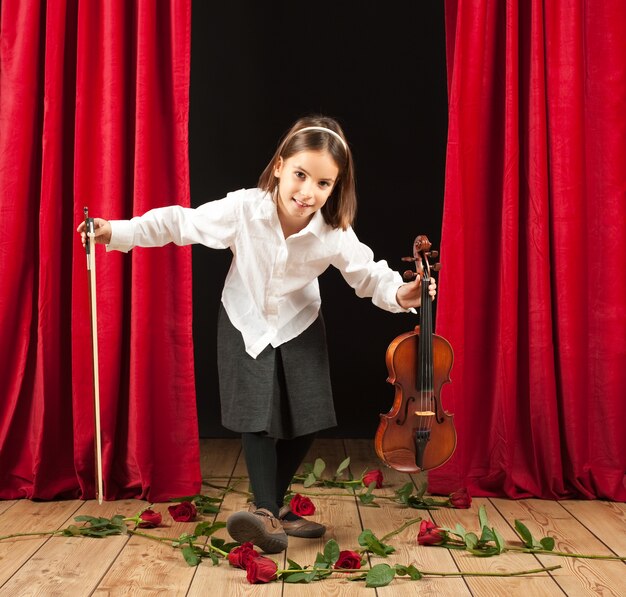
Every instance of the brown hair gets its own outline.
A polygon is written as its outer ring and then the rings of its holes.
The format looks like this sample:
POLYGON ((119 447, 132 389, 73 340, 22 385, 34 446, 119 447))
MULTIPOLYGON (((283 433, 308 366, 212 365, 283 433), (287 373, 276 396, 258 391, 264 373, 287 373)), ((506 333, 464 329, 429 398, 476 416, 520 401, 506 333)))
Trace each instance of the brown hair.
POLYGON ((278 180, 273 174, 280 158, 285 160, 297 153, 304 151, 327 151, 332 157, 338 168, 339 173, 332 192, 325 204, 321 209, 325 222, 333 228, 347 229, 354 222, 357 207, 353 161, 350 149, 346 140, 345 145, 332 134, 318 129, 302 130, 307 127, 322 127, 335 131, 345 142, 345 136, 338 122, 333 118, 322 116, 308 116, 300 119, 291 127, 283 137, 270 161, 260 176, 258 183, 260 189, 273 193, 277 188, 278 180))

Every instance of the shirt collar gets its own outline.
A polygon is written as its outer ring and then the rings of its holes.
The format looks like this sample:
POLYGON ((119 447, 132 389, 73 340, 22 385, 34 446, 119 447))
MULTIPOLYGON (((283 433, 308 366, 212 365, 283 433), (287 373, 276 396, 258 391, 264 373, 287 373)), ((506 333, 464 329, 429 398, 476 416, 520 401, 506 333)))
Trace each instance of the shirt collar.
POLYGON ((324 235, 327 230, 327 225, 322 214, 320 209, 314 213, 313 217, 307 226, 303 230, 304 233, 309 232, 322 239, 324 235))
POLYGON ((276 206, 274 200, 269 192, 262 192, 262 194, 253 215, 253 219, 271 220, 272 218, 277 216, 276 206))

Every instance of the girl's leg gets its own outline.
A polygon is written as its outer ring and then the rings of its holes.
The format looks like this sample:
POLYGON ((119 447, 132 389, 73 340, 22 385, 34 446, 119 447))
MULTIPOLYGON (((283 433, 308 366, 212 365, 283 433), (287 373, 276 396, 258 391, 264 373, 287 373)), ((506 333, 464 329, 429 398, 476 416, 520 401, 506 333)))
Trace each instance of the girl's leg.
POLYGON ((276 440, 261 433, 242 433, 242 445, 255 504, 257 508, 263 508, 269 510, 274 516, 278 516, 278 502, 280 494, 276 494, 277 482, 277 455, 276 440))
MULTIPOLYGON (((276 492, 282 505, 285 494, 293 477, 311 446, 316 434, 310 434, 289 440, 278 440, 277 445, 278 470, 276 492)), ((303 518, 291 512, 288 507, 279 512, 285 533, 292 536, 312 538, 317 538, 323 536, 327 528, 322 524, 303 518)))
POLYGON ((267 553, 277 553, 282 551, 287 547, 288 541, 287 535, 278 516, 278 511, 276 493, 276 453, 275 440, 260 433, 242 433, 242 440, 243 448, 255 504, 255 511, 242 511, 232 514, 227 520, 227 529, 232 538, 241 543, 251 542, 267 553))
POLYGON ((294 476, 309 450, 317 434, 313 433, 291 439, 279 439, 276 444, 277 464, 277 472, 275 490, 279 508, 283 506, 284 497, 291 482, 294 476))

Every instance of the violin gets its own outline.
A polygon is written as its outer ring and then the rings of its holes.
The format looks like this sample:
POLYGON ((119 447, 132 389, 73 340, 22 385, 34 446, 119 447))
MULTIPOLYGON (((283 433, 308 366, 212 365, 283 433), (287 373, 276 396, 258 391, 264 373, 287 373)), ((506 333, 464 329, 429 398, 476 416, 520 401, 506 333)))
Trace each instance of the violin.
POLYGON ((449 342, 444 338, 433 333, 431 298, 428 291, 432 271, 439 271, 441 264, 430 265, 429 259, 438 257, 438 251, 431 251, 431 243, 425 235, 418 235, 413 244, 413 257, 403 257, 403 261, 415 262, 415 271, 405 270, 403 277, 406 281, 421 277, 421 291, 420 324, 411 331, 396 337, 389 345, 386 354, 386 362, 389 375, 387 381, 395 386, 394 402, 390 411, 382 415, 375 437, 375 450, 380 459, 388 466, 402 472, 415 473, 436 468, 449 460, 455 450, 457 437, 452 415, 443 409, 440 395, 443 384, 451 381, 449 375, 453 361, 453 351, 449 342))

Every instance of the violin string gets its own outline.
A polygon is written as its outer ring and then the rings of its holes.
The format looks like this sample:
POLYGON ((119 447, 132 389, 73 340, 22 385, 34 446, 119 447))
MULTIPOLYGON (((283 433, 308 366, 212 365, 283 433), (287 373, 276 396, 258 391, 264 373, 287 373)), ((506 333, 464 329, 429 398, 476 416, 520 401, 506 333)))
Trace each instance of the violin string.
MULTIPOLYGON (((425 336, 426 342, 426 348, 428 355, 426 376, 428 380, 428 406, 426 410, 434 412, 433 403, 433 343, 432 338, 433 328, 432 311, 430 307, 430 297, 428 293, 428 286, 430 282, 429 272, 428 271, 422 289, 422 301, 424 301, 424 308, 428 322, 427 328, 425 336)), ((428 416, 428 429, 431 429, 433 425, 433 416, 428 416)))
MULTIPOLYGON (((430 346, 429 337, 431 332, 428 305, 426 301, 427 289, 429 283, 427 267, 425 268, 422 282, 421 295, 423 320, 423 326, 422 335, 424 339, 423 377, 424 381, 423 401, 422 410, 427 412, 431 411, 429 398, 431 391, 431 367, 430 365, 432 357, 430 346)), ((431 425, 431 417, 427 415, 425 427, 426 431, 430 431, 431 425)))
MULTIPOLYGON (((429 353, 429 343, 427 337, 429 334, 429 327, 428 310, 426 306, 424 289, 427 288, 428 281, 427 261, 422 267, 423 277, 422 275, 421 298, 421 314, 422 318, 421 325, 420 341, 422 351, 421 368, 420 412, 425 412, 429 411, 428 396, 430 380, 429 369, 429 362, 432 357, 429 353)), ((426 416, 420 416, 420 432, 429 431, 430 427, 430 417, 426 416)))

